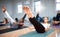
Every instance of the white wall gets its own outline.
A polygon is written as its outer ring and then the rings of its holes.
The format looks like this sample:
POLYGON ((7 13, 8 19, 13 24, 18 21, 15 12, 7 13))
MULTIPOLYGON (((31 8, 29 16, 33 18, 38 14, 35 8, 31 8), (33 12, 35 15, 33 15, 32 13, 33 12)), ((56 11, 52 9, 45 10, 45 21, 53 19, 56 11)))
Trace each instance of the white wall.
POLYGON ((4 16, 2 12, 1 7, 2 5, 6 5, 4 6, 8 9, 7 10, 12 17, 12 5, 11 1, 8 1, 4 0, 6 1, 0 0, 0 18, 1 20, 4 16))
POLYGON ((42 4, 42 5, 46 7, 45 10, 42 11, 40 15, 41 16, 47 16, 52 17, 56 15, 56 6, 55 2, 56 4, 55 0, 41 0, 42 4))
MULTIPOLYGON (((40 16, 42 17, 49 16, 47 17, 52 17, 56 16, 56 4, 55 0, 40 0, 41 2, 45 9, 44 9, 40 12, 40 16)), ((35 0, 35 2, 36 2, 36 1, 35 0)), ((38 9, 39 9, 39 8, 38 7, 38 9)), ((39 1, 39 0, 38 0, 38 1, 39 1)))
MULTIPOLYGON (((17 8, 17 4, 18 2, 22 2, 23 5, 23 0, 0 0, 0 19, 4 17, 3 16, 1 9, 1 6, 4 5, 6 6, 7 10, 12 17, 13 18, 17 17, 18 18, 22 18, 25 13, 24 12, 20 13, 18 13, 17 8)), ((47 8, 41 12, 40 15, 42 17, 47 16, 52 17, 56 15, 55 4, 55 0, 39 0, 42 2, 42 6, 43 5, 47 8)), ((33 4, 34 1, 30 1, 30 7, 34 15, 36 16, 36 11, 35 13, 33 8, 35 7, 33 7, 34 5, 33 6, 34 2, 33 4)))

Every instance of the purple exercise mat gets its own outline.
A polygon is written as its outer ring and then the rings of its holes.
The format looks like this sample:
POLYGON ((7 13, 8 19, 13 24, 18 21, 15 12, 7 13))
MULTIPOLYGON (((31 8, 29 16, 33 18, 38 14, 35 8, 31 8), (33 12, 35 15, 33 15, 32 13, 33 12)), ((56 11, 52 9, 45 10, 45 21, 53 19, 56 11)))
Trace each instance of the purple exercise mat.
POLYGON ((53 25, 49 26, 54 28, 55 27, 56 28, 60 28, 60 24, 58 25, 53 25))

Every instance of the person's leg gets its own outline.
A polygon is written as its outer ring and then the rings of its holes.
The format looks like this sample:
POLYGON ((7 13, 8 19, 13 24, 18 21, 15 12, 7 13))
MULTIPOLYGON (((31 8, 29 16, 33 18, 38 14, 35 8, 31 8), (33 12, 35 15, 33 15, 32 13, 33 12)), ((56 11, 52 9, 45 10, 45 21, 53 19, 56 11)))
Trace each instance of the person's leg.
POLYGON ((31 22, 38 33, 44 33, 45 32, 45 28, 42 26, 42 24, 37 21, 34 17, 30 10, 27 6, 24 6, 23 8, 28 17, 30 22, 31 22))
POLYGON ((31 22, 38 33, 44 33, 45 31, 45 30, 44 26, 35 19, 35 17, 33 18, 29 18, 30 23, 31 22))

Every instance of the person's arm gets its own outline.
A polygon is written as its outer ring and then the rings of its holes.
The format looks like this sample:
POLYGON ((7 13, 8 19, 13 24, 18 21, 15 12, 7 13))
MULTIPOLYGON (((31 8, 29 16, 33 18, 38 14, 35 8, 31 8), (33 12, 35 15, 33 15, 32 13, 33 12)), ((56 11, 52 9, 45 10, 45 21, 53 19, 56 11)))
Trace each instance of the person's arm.
POLYGON ((21 18, 24 20, 26 16, 26 14, 21 18))
POLYGON ((37 13, 36 18, 40 17, 39 16, 39 13, 37 13))
POLYGON ((6 22, 2 22, 1 24, 6 24, 6 22))
POLYGON ((48 24, 46 30, 45 28, 46 31, 50 29, 50 24, 48 24))
POLYGON ((26 13, 20 20, 21 23, 25 23, 24 22, 26 15, 26 13))

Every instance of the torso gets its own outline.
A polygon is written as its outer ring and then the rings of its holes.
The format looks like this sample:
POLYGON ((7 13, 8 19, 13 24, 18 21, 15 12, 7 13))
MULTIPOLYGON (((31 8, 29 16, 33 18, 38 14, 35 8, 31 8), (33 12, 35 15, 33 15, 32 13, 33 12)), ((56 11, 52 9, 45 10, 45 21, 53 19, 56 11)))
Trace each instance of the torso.
POLYGON ((49 23, 45 24, 47 23, 40 23, 46 28, 47 28, 51 25, 49 23))

